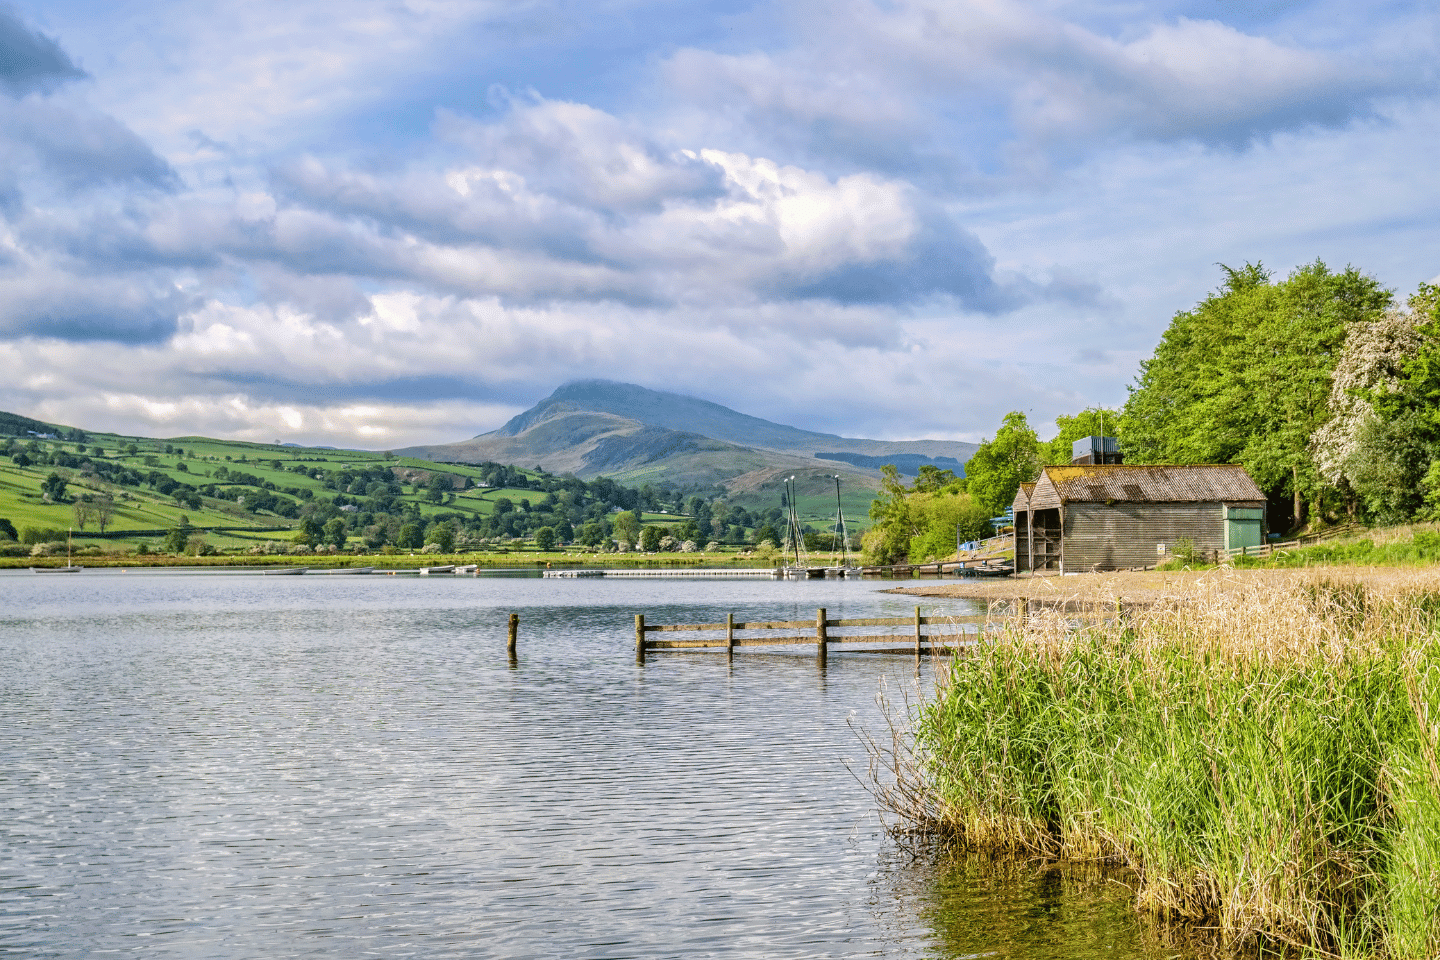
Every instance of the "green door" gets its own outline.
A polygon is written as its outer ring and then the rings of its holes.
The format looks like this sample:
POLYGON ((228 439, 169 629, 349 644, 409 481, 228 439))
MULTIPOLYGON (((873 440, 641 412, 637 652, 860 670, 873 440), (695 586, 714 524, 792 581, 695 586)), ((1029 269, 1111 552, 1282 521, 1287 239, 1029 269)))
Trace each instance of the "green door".
POLYGON ((1251 548, 1260 546, 1263 542, 1264 508, 1240 507, 1225 506, 1226 549, 1251 548))

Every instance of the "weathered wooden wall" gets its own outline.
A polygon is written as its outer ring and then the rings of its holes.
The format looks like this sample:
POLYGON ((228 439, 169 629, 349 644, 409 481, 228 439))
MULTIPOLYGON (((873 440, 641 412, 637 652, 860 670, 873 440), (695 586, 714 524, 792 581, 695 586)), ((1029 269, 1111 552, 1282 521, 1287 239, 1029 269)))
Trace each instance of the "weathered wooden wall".
POLYGON ((1119 569, 1152 565, 1165 557, 1157 553, 1157 544, 1163 543, 1172 551, 1177 540, 1188 537, 1200 552, 1208 555, 1225 549, 1225 511, 1222 503, 1069 503, 1064 510, 1064 572, 1084 572, 1093 569, 1119 569))

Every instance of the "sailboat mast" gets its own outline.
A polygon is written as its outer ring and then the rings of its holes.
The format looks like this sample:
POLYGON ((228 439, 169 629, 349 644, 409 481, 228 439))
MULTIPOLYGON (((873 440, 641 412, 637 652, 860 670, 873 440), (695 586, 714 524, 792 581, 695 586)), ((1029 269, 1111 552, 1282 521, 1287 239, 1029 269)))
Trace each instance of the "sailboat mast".
POLYGON ((794 555, 796 567, 800 566, 800 533, 798 517, 798 510, 795 503, 795 477, 791 476, 789 482, 789 500, 790 514, 789 519, 794 548, 794 555))

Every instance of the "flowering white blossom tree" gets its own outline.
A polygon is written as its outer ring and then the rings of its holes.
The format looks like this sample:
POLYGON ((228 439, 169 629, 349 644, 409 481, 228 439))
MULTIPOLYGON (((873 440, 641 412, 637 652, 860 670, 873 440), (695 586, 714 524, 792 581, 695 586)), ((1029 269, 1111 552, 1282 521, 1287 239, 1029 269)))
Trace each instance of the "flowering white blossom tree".
POLYGON ((1399 392, 1404 385, 1404 364, 1418 353, 1422 340, 1411 313, 1390 308, 1378 320, 1354 322, 1349 326, 1340 358, 1334 370, 1329 401, 1331 418, 1312 435, 1311 447, 1318 469, 1326 481, 1344 490, 1354 481, 1349 468, 1359 450, 1362 432, 1367 420, 1374 416, 1374 397, 1399 392))

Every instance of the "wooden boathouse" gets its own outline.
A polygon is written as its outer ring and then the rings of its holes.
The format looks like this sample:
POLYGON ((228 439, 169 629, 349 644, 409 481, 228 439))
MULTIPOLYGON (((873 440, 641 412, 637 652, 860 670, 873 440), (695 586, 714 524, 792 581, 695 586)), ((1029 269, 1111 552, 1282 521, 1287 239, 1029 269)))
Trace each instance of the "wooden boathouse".
POLYGON ((1178 540, 1188 539, 1200 553, 1207 556, 1238 547, 1256 547, 1264 542, 1265 496, 1241 465, 1225 464, 1141 466, 1113 464, 1076 464, 1044 467, 1036 483, 1022 484, 1014 500, 1016 571, 1072 573, 1150 566, 1165 558, 1178 540))

